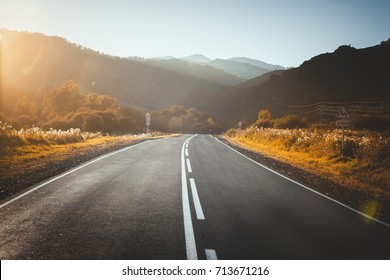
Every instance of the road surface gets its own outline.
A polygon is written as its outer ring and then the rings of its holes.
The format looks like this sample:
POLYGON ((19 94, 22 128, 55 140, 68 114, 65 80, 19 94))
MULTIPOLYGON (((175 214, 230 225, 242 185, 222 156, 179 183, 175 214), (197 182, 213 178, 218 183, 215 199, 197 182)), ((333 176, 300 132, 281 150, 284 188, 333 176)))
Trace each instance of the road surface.
POLYGON ((390 225, 366 218, 357 211, 312 191, 265 168, 245 157, 210 135, 184 135, 179 137, 149 141, 105 155, 31 188, 24 193, 2 202, 0 210, 0 259, 6 259, 390 259, 390 225))

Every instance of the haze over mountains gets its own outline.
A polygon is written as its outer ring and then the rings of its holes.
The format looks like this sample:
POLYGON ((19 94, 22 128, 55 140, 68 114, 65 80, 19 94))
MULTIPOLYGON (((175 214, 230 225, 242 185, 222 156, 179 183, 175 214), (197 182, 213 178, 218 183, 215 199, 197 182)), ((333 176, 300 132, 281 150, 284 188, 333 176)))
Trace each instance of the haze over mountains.
POLYGON ((5 109, 11 110, 20 96, 27 96, 32 99, 38 99, 67 80, 73 80, 83 92, 91 91, 116 97, 121 104, 147 110, 168 108, 176 104, 192 107, 212 114, 217 122, 224 128, 232 127, 239 121, 245 120, 249 123, 255 121, 260 110, 268 108, 274 117, 285 114, 279 104, 300 105, 318 102, 382 101, 390 99, 390 42, 386 41, 374 47, 358 49, 348 46, 342 46, 333 52, 319 55, 305 62, 299 67, 286 70, 280 66, 242 57, 231 58, 226 60, 218 59, 213 60, 201 55, 194 55, 180 59, 170 57, 157 59, 123 58, 109 56, 71 43, 62 38, 46 36, 41 34, 1 30, 2 38, 3 100, 5 109), (252 74, 255 78, 247 80, 252 74))
POLYGON ((219 58, 212 60, 209 58, 200 54, 195 54, 190 56, 181 58, 183 60, 193 63, 205 64, 232 74, 244 79, 250 79, 275 70, 281 70, 285 69, 284 67, 277 65, 270 64, 262 61, 243 57, 235 57, 228 59, 219 59, 219 58))

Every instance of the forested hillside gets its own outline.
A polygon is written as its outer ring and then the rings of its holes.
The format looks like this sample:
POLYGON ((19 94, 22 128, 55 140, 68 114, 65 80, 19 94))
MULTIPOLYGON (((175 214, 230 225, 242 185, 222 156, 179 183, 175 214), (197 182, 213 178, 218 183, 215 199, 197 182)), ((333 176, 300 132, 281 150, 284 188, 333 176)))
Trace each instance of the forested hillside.
POLYGON ((31 99, 42 99, 46 93, 68 80, 73 80, 83 92, 92 92, 108 94, 118 99, 119 103, 133 106, 138 108, 159 109, 167 108, 175 104, 181 104, 188 107, 196 105, 197 100, 202 97, 207 98, 210 92, 219 91, 242 81, 239 78, 211 67, 203 67, 196 65, 179 65, 179 67, 161 66, 158 62, 153 63, 139 59, 112 57, 78 45, 73 44, 61 38, 42 35, 37 33, 17 32, 2 29, 2 60, 4 109, 12 110, 19 98, 26 95, 31 99))
POLYGON ((311 105, 320 102, 331 102, 353 104, 361 102, 387 103, 390 99, 390 70, 389 66, 390 58, 390 41, 384 41, 379 45, 362 49, 356 49, 350 46, 342 46, 332 53, 321 54, 305 62, 299 67, 283 71, 272 72, 230 88, 216 95, 214 100, 205 107, 214 115, 217 121, 222 121, 229 126, 234 126, 240 121, 251 123, 256 122, 259 110, 268 109, 273 117, 280 117, 289 113, 291 106, 311 105))

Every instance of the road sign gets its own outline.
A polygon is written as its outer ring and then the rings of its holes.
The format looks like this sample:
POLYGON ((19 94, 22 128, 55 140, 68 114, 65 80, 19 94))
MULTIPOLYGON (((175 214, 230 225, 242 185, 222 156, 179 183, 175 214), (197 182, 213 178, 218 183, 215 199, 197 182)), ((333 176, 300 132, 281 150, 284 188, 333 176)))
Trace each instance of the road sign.
POLYGON ((342 106, 340 110, 336 116, 337 119, 350 119, 350 115, 349 114, 344 106, 342 106))
POLYGON ((149 134, 149 127, 151 123, 151 115, 148 111, 145 116, 145 118, 147 129, 147 134, 149 134))
POLYGON ((343 127, 349 127, 350 125, 350 120, 348 119, 342 119, 340 120, 336 120, 336 126, 343 127))
POLYGON ((343 105, 340 109, 340 110, 336 116, 336 126, 338 126, 342 128, 341 145, 341 155, 344 156, 344 128, 350 126, 350 116, 345 107, 343 105))
POLYGON ((147 122, 148 120, 150 123, 151 119, 151 115, 148 111, 145 116, 147 122))

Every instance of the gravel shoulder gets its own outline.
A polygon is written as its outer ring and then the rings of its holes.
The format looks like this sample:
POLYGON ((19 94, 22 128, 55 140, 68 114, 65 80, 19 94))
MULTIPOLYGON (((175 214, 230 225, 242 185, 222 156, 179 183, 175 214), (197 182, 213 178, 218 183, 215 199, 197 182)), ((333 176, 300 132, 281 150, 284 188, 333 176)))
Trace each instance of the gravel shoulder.
POLYGON ((282 161, 270 157, 253 150, 247 149, 235 142, 219 137, 219 140, 230 146, 246 156, 263 165, 289 178, 325 195, 351 207, 368 215, 387 223, 390 223, 390 200, 383 198, 373 197, 372 195, 349 188, 339 184, 325 177, 311 173, 282 161))

